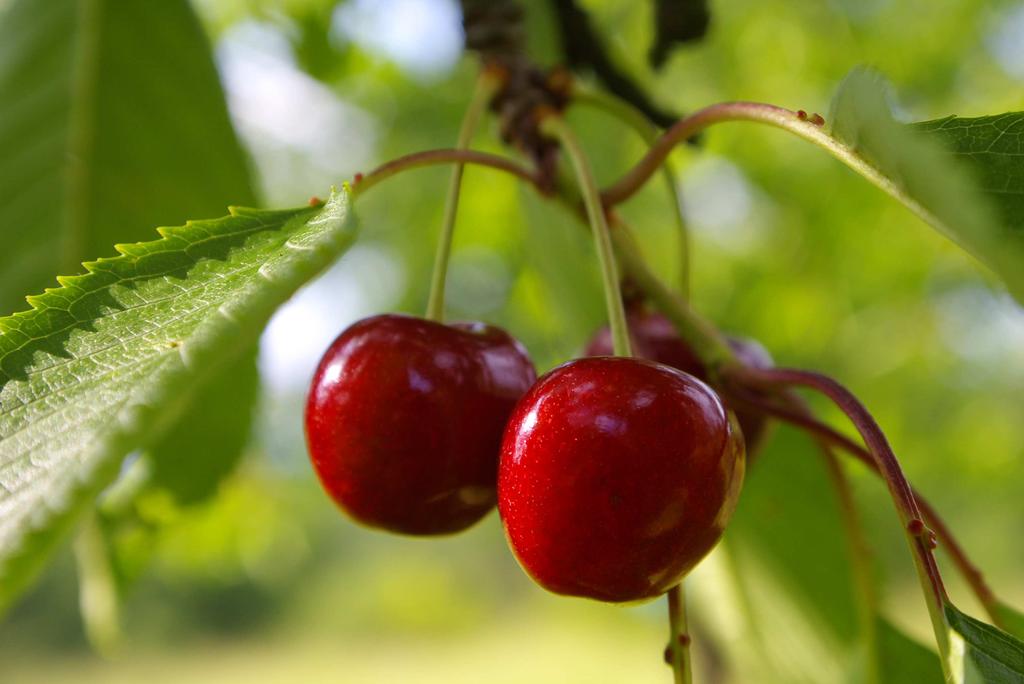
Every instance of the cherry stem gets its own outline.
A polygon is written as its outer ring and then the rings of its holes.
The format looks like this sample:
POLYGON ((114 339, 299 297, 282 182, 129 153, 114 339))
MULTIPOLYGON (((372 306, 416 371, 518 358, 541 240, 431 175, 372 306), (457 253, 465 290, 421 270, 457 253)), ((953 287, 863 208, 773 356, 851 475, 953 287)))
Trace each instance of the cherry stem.
POLYGON ((951 677, 949 660, 950 644, 944 610, 948 598, 932 552, 931 533, 924 525, 916 498, 888 441, 872 415, 852 393, 834 379, 816 372, 782 368, 757 368, 740 364, 730 364, 721 371, 728 387, 787 387, 800 386, 812 389, 826 396, 849 418, 864 440, 867 450, 887 484, 911 550, 922 587, 940 654, 941 663, 947 678, 951 677))
POLYGON ((561 116, 552 113, 546 115, 539 125, 541 131, 558 139, 574 169, 592 230, 601 271, 614 354, 620 356, 632 356, 631 344, 620 289, 620 284, 606 214, 601 202, 599 192, 586 156, 576 136, 561 116))
POLYGON ((667 598, 670 628, 670 636, 668 652, 673 670, 675 684, 692 684, 692 662, 690 654, 690 646, 691 638, 688 631, 688 626, 685 596, 685 591, 682 581, 667 592, 667 598))
POLYGON ((861 157, 851 148, 830 135, 823 127, 823 120, 806 117, 786 108, 755 102, 725 102, 709 106, 681 119, 666 131, 639 162, 618 181, 601 193, 605 206, 614 206, 626 200, 638 191, 657 170, 675 146, 714 124, 733 121, 744 121, 764 124, 788 131, 822 148, 882 189, 902 201, 926 220, 932 221, 932 217, 894 183, 861 157))
MULTIPOLYGON (((656 125, 640 110, 627 101, 583 84, 574 83, 571 102, 592 106, 605 112, 634 130, 650 148, 657 142, 663 131, 656 125)), ((682 200, 675 174, 666 157, 661 166, 665 184, 673 203, 673 210, 679 243, 680 256, 679 265, 680 292, 684 300, 689 300, 691 274, 691 243, 688 229, 682 214, 682 200)))
MULTIPOLYGON (((735 358, 724 338, 713 325, 696 314, 682 298, 674 292, 650 270, 626 224, 619 216, 611 215, 617 229, 611 231, 615 252, 622 264, 622 268, 672 322, 708 369, 709 375, 714 380, 718 366, 735 358)), ((528 183, 543 196, 551 196, 535 173, 516 162, 500 156, 470 150, 436 149, 405 155, 384 164, 354 182, 351 191, 354 199, 386 179, 408 170, 443 164, 459 163, 479 165, 506 172, 528 183)), ((559 193, 556 197, 578 216, 578 204, 559 193)), ((592 196, 586 210, 588 215, 593 211, 594 200, 592 196)), ((605 222, 605 213, 597 212, 605 222)))
MULTIPOLYGON (((456 163, 452 169, 448 187, 441 229, 434 262, 430 291, 425 318, 442 322, 444 315, 445 287, 456 221, 464 167, 464 163, 456 163)), ((500 82, 493 73, 485 70, 481 73, 461 124, 455 148, 461 150, 467 149, 478 127, 480 120, 493 96, 500 86, 500 82)))
POLYGON ((537 175, 533 171, 514 161, 497 155, 470 150, 446 149, 435 149, 402 156, 385 163, 361 177, 357 176, 350 187, 353 198, 360 196, 386 179, 408 170, 452 163, 478 165, 506 172, 532 185, 542 194, 546 194, 540 186, 537 175))
MULTIPOLYGON (((1000 602, 986 582, 983 574, 973 562, 948 525, 931 503, 915 489, 911 489, 924 521, 934 533, 939 544, 945 551, 983 608, 993 624, 1005 629, 1005 625, 999 611, 1000 602)), ((877 465, 868 451, 861 445, 813 416, 803 400, 794 395, 786 395, 788 406, 782 406, 749 393, 729 395, 736 402, 765 412, 798 427, 802 428, 850 454, 876 474, 880 474, 877 465)))
POLYGON ((620 215, 612 213, 611 218, 613 227, 611 234, 616 253, 623 270, 640 290, 666 315, 708 370, 709 377, 714 380, 721 365, 735 360, 735 355, 723 336, 713 324, 699 316, 678 294, 674 292, 649 268, 629 227, 620 215))

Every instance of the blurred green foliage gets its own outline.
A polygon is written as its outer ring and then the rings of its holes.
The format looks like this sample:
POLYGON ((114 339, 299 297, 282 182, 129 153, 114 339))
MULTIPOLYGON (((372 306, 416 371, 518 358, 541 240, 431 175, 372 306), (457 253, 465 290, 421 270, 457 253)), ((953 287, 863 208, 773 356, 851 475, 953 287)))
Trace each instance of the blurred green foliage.
MULTIPOLYGON (((0 660, 10 681, 406 681, 662 681, 669 677, 661 662, 663 605, 617 608, 545 595, 524 577, 507 551, 495 516, 460 537, 431 541, 387 537, 358 528, 334 511, 306 463, 300 427, 304 366, 284 364, 273 324, 263 349, 264 405, 245 461, 213 501, 189 509, 156 494, 140 502, 150 519, 165 521, 144 544, 152 559, 124 604, 125 644, 112 662, 90 654, 80 629, 71 554, 62 557, 0 626, 0 660)), ((820 369, 847 383, 879 418, 914 484, 936 503, 1003 599, 1024 607, 1021 485, 1024 481, 1024 315, 983 268, 900 206, 821 152, 780 132, 729 124, 710 131, 701 147, 674 153, 695 245, 692 290, 696 307, 724 329, 761 340, 780 364, 820 369)), ((645 64, 651 22, 647 3, 594 0, 584 3, 617 58, 664 104, 685 112, 719 100, 749 99, 825 113, 836 85, 854 64, 872 64, 893 80, 901 114, 910 120, 1024 110, 1024 54, 1011 45, 1024 42, 1024 4, 1013 2, 897 0, 736 0, 712 2, 712 27, 705 41, 677 51, 657 75, 645 64)), ((292 205, 390 157, 454 142, 476 67, 467 57, 425 72, 372 39, 373 13, 421 4, 441 13, 452 2, 336 2, 332 0, 199 0, 195 4, 213 38, 237 126, 256 163, 265 202, 292 205), (355 158, 317 153, 344 148, 363 150, 355 158), (337 118, 293 118, 305 109, 337 118)), ((854 603, 835 505, 811 442, 781 427, 751 472, 733 531, 690 581, 698 670, 710 677, 732 662, 734 682, 842 682, 856 653, 854 603)), ((590 238, 570 215, 492 171, 471 169, 466 175, 449 290, 451 318, 483 318, 505 325, 527 344, 540 369, 572 357, 604 315, 590 238)), ((362 244, 298 299, 296 311, 342 324, 377 307, 419 312, 424 306, 447 173, 440 169, 413 172, 376 190, 361 206, 362 244)), ((902 630, 927 643, 929 627, 906 549, 883 487, 866 471, 851 469, 883 592, 883 615, 902 630)), ((624 208, 655 268, 671 281, 678 273, 670 202, 655 181, 624 208)), ((571 112, 602 180, 609 181, 643 153, 642 143, 600 112, 571 112)), ((545 62, 558 54, 549 19, 540 2, 528 4, 531 45, 545 62)), ((951 593, 962 607, 979 613, 939 549, 951 593)), ((480 149, 504 153, 492 122, 476 139, 480 149)), ((824 415, 845 429, 838 416, 822 405, 824 415)))

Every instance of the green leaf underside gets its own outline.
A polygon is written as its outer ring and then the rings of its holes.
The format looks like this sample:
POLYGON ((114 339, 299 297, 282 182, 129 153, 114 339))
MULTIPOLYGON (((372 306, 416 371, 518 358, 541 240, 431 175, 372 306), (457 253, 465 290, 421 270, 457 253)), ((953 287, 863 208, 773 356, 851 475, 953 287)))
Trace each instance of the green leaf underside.
POLYGON ((844 674, 842 654, 852 657, 860 642, 855 592, 848 546, 842 534, 842 519, 830 477, 812 441, 789 427, 779 426, 749 469, 738 507, 721 544, 731 563, 731 594, 739 597, 738 612, 744 622, 744 663, 761 677, 759 681, 784 681, 796 684, 840 682, 844 674), (811 558, 805 552, 809 540, 813 540, 815 551, 811 558))
POLYGON ((876 622, 878 645, 878 669, 880 681, 886 684, 943 684, 944 678, 937 654, 906 635, 885 619, 879 618, 876 622))
POLYGON ((886 98, 886 84, 875 72, 857 68, 845 79, 832 102, 831 118, 832 134, 893 183, 887 190, 994 271, 1018 300, 1024 302, 1024 216, 1018 210, 1024 206, 1024 157, 1018 147, 1019 114, 973 119, 947 119, 908 126, 895 122, 886 98))
POLYGON ((181 428, 170 431, 144 455, 150 464, 150 487, 168 492, 179 506, 196 504, 215 494, 219 483, 233 470, 247 443, 253 420, 252 399, 257 393, 259 379, 254 348, 250 347, 228 365, 222 368, 199 388, 199 399, 191 405, 178 421, 181 428))
MULTIPOLYGON (((218 368, 195 389, 195 397, 176 421, 101 497, 94 523, 85 520, 75 546, 79 566, 80 586, 84 589, 91 584, 125 597, 145 570, 160 542, 163 528, 176 524, 176 517, 145 515, 145 502, 155 498, 178 507, 195 506, 213 497, 241 460, 251 431, 259 380, 254 347, 244 351, 236 358, 218 368)), ((89 609, 96 602, 81 600, 82 618, 91 641, 101 654, 111 650, 110 639, 101 638, 115 630, 106 611, 97 610, 91 615, 89 609)))
POLYGON ((871 682, 875 684, 942 684, 943 677, 937 653, 912 639, 880 615, 874 617, 874 646, 869 646, 856 611, 859 597, 851 570, 851 548, 841 532, 843 524, 833 483, 817 449, 807 437, 783 425, 776 430, 748 474, 741 501, 722 544, 732 561, 733 596, 739 599, 738 614, 743 621, 743 649, 754 653, 745 655, 742 662, 763 677, 766 671, 779 681, 822 684, 829 682, 871 682), (802 551, 810 538, 816 546, 812 563, 802 551))
POLYGON ((1019 639, 1024 639, 1024 615, 1014 608, 1003 603, 997 604, 997 610, 1000 618, 1007 631, 1019 639))
POLYGON ((0 315, 26 308, 24 295, 52 285, 54 273, 75 272, 83 260, 110 252, 112 244, 150 239, 152 226, 176 225, 194 216, 217 216, 227 204, 255 205, 247 161, 233 130, 206 37, 187 0, 144 2, 133 0, 13 0, 0 6, 0 181, 0 315))
POLYGON ((1021 684, 1024 680, 1024 643, 1010 635, 992 626, 965 615, 948 602, 945 607, 945 614, 953 634, 953 653, 954 663, 954 675, 965 684, 1021 684))
POLYGON ((729 528, 729 537, 740 555, 751 553, 770 566, 790 593, 790 599, 811 616, 815 624, 826 628, 837 643, 849 643, 858 633, 856 602, 848 546, 842 534, 842 520, 834 489, 822 460, 810 440, 788 428, 778 428, 764 451, 750 469, 742 497, 729 528), (810 561, 801 554, 809 539, 815 540, 815 555, 810 561))
POLYGON ((346 192, 334 194, 324 208, 271 211, 233 209, 230 216, 159 230, 162 240, 117 246, 121 256, 85 263, 88 274, 59 278, 61 286, 29 300, 34 309, 0 319, 0 607, 5 606, 32 575, 79 508, 112 479, 124 454, 149 444, 184 411, 197 386, 254 342, 273 311, 301 286, 340 255, 355 235, 346 192))

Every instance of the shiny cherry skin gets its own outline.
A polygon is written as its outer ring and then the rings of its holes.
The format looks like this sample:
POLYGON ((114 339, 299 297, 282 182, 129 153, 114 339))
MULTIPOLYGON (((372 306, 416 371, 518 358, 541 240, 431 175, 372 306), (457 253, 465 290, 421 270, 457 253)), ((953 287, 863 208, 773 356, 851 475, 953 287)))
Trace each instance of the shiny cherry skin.
POLYGON ((366 525, 409 535, 436 535, 461 531, 481 519, 495 505, 498 456, 504 427, 517 401, 537 378, 534 368, 523 346, 502 329, 480 323, 443 324, 414 317, 388 314, 364 319, 345 330, 326 351, 316 372, 308 396, 305 418, 307 443, 312 462, 324 489, 347 514, 366 525))
POLYGON ((519 402, 505 432, 499 469, 498 507, 511 548, 525 571, 544 588, 556 593, 613 602, 631 602, 654 598, 671 588, 711 550, 720 537, 736 505, 744 474, 744 446, 716 393, 695 377, 668 366, 635 358, 597 357, 573 360, 544 375, 519 402))
MULTIPOLYGON (((635 308, 627 313, 627 321, 630 332, 634 355, 678 368, 706 382, 708 378, 705 368, 691 347, 679 335, 672 323, 662 314, 635 308)), ((762 413, 740 410, 735 413, 745 441, 747 455, 751 458, 756 454, 768 433, 768 422, 762 413)), ((759 368, 769 368, 774 365, 771 356, 761 344, 751 339, 727 336, 726 340, 741 362, 759 368)), ((612 341, 610 329, 606 326, 597 331, 588 343, 583 353, 587 356, 603 356, 612 354, 612 341)))

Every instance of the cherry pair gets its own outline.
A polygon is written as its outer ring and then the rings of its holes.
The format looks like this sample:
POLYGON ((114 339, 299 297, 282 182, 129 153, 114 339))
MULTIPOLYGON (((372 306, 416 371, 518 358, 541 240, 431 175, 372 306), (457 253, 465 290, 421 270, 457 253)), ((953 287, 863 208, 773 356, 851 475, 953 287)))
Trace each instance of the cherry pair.
POLYGON ((478 323, 448 325, 407 316, 383 315, 361 321, 343 332, 327 351, 315 375, 306 410, 306 433, 313 464, 326 490, 347 513, 364 524, 406 534, 425 535, 458 532, 480 519, 497 503, 511 547, 525 570, 540 584, 553 592, 618 602, 654 598, 676 584, 717 542, 736 502, 743 475, 743 440, 715 392, 690 374, 649 360, 603 357, 570 360, 538 380, 523 346, 501 329, 478 323))

